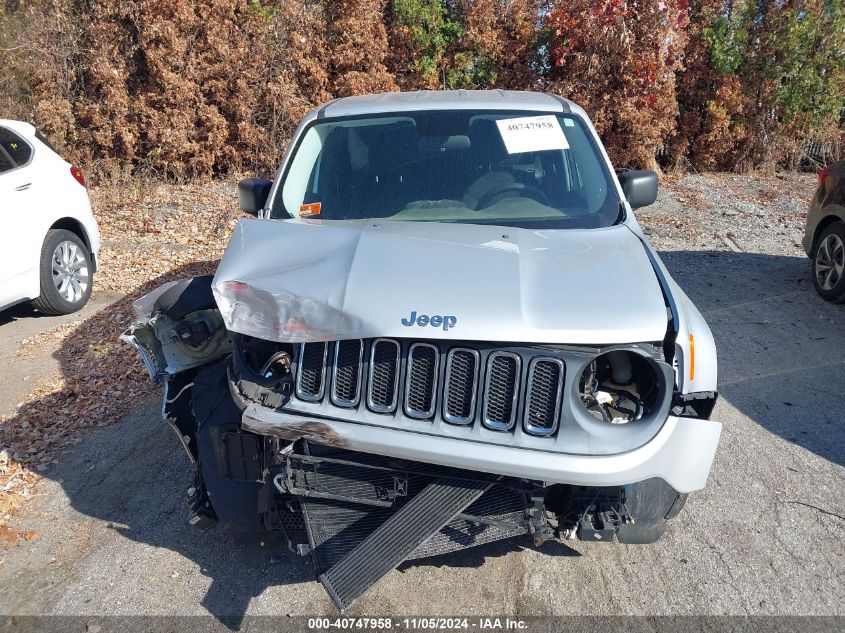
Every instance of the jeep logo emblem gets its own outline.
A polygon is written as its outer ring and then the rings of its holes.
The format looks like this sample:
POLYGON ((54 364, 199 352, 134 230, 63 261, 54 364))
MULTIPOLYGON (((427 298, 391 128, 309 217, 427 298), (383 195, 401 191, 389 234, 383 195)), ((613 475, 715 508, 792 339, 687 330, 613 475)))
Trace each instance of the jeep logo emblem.
POLYGON ((445 331, 455 327, 457 322, 457 317, 449 315, 434 315, 430 316, 424 314, 418 315, 416 311, 412 311, 409 317, 401 319, 402 326, 410 327, 415 325, 420 326, 424 326, 441 327, 445 331))

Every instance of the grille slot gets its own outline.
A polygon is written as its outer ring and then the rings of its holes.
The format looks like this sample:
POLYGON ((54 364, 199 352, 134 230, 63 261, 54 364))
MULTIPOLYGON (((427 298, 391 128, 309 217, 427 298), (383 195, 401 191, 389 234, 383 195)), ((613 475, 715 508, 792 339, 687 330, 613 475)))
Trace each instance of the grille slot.
POLYGON ((557 429, 560 412, 560 405, 563 382, 564 370, 563 362, 559 359, 546 357, 533 358, 529 366, 527 396, 525 409, 524 426, 526 431, 531 434, 544 436, 553 434, 557 429))
POLYGON ((300 345, 296 382, 296 394, 299 399, 307 401, 318 401, 323 399, 325 383, 325 368, 327 352, 327 343, 305 343, 300 345))
POLYGON ((456 348, 449 351, 446 364, 443 413, 444 419, 450 423, 464 425, 471 424, 474 416, 477 381, 478 360, 479 356, 477 351, 463 348, 456 348))
POLYGON ((433 416, 435 408, 435 399, 439 353, 435 346, 425 343, 416 343, 411 345, 408 354, 406 384, 404 404, 405 413, 410 417, 418 419, 427 419, 433 416))
POLYGON ((384 413, 393 412, 396 408, 398 397, 398 382, 400 367, 400 346, 397 341, 388 339, 376 339, 372 344, 369 369, 369 391, 367 401, 369 408, 375 412, 384 413))
POLYGON ((515 422, 517 414, 517 401, 519 390, 521 359, 517 354, 509 352, 493 352, 488 359, 487 372, 485 383, 485 398, 483 404, 482 418, 484 426, 496 430, 508 430, 512 428, 515 422))
POLYGON ((359 339, 339 341, 335 344, 331 399, 334 404, 343 407, 353 407, 357 405, 360 399, 360 385, 363 345, 363 341, 359 339))

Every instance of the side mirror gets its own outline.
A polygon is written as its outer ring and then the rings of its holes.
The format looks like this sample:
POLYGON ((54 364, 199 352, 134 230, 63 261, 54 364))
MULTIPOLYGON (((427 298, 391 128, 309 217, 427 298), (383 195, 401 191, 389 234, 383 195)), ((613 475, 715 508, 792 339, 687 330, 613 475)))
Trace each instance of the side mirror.
POLYGON ((617 174, 618 178, 626 199, 633 209, 650 205, 656 201, 658 188, 658 178, 656 172, 648 170, 627 170, 617 174))
POLYGON ((240 209, 245 212, 257 216, 259 212, 264 208, 272 186, 272 180, 257 178, 249 178, 240 181, 238 184, 238 196, 240 209))

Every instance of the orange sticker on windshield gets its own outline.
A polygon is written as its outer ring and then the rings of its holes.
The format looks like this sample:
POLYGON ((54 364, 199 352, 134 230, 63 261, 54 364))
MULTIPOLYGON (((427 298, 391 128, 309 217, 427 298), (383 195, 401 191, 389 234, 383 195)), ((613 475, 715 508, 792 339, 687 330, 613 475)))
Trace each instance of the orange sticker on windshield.
POLYGON ((300 217, 307 217, 315 215, 319 215, 321 211, 321 203, 316 201, 315 203, 305 204, 300 205, 299 209, 300 217))

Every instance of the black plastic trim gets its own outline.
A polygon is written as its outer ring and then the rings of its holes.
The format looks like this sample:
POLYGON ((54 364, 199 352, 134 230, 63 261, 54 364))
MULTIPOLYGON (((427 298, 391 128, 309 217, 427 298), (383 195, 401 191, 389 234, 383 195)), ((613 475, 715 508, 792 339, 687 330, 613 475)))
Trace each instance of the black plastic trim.
POLYGON ((561 103, 562 109, 562 113, 567 114, 571 114, 572 112, 568 101, 559 95, 551 93, 546 93, 555 100, 561 103))
POLYGON ((679 313, 667 279, 656 258, 645 239, 633 231, 631 231, 639 240, 651 264, 660 286, 664 297, 664 301, 671 314, 671 319, 667 327, 667 331, 664 341, 664 355, 667 362, 671 363, 674 360, 675 348, 679 331, 679 313))
POLYGON ((208 309, 217 307, 211 288, 213 275, 206 275, 180 281, 163 293, 155 302, 155 307, 175 321, 183 319, 190 314, 199 310, 208 309))

